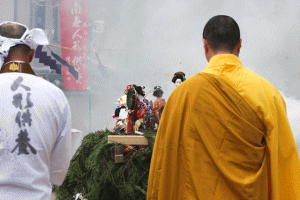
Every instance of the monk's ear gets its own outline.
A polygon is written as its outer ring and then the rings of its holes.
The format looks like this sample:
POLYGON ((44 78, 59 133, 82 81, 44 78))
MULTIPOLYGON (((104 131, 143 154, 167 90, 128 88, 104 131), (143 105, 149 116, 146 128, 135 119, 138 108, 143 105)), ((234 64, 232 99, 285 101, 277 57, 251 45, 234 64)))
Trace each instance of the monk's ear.
POLYGON ((203 45, 205 52, 205 54, 207 54, 209 50, 209 48, 210 48, 206 39, 204 39, 202 40, 204 45, 203 45))
POLYGON ((240 39, 238 44, 237 47, 237 52, 240 53, 240 50, 242 46, 241 43, 242 43, 242 39, 240 39))
POLYGON ((34 57, 35 51, 36 50, 32 49, 31 50, 29 53, 29 63, 32 62, 32 61, 34 57))

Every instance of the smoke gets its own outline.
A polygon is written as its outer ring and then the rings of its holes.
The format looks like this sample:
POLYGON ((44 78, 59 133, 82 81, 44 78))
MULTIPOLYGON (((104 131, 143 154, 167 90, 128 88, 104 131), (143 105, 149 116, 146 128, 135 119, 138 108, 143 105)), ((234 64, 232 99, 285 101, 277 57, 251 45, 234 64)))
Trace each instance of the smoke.
MULTIPOLYGON (((102 64, 100 69, 96 58, 92 56, 90 68, 91 74, 90 78, 92 97, 92 131, 104 128, 107 124, 112 127, 115 122, 111 116, 114 111, 114 102, 124 94, 124 90, 128 84, 144 85, 146 93, 153 91, 154 86, 162 86, 164 93, 163 98, 167 99, 175 88, 171 80, 166 74, 173 74, 177 71, 183 71, 188 78, 201 71, 207 66, 207 61, 204 55, 202 40, 202 32, 207 21, 213 16, 222 14, 232 16, 239 24, 243 41, 240 56, 243 65, 270 81, 274 86, 285 93, 288 98, 300 99, 300 90, 298 90, 300 69, 297 65, 299 60, 300 51, 299 46, 299 11, 300 3, 291 1, 278 1, 267 2, 257 0, 240 2, 219 0, 219 2, 191 0, 133 1, 124 1, 90 0, 90 17, 93 25, 90 38, 91 50, 96 51, 102 64)), ((151 100, 155 100, 151 93, 147 96, 151 100)))

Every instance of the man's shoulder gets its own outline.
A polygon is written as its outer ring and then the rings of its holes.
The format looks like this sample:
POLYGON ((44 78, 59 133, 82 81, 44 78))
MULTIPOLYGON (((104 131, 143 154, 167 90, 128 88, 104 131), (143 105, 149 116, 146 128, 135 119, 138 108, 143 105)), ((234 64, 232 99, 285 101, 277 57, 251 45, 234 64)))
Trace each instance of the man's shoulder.
POLYGON ((207 81, 201 74, 202 73, 198 73, 194 75, 181 83, 180 85, 175 88, 168 99, 168 102, 172 100, 173 99, 181 99, 186 96, 190 96, 191 94, 195 94, 201 89, 204 82, 207 81))
POLYGON ((178 86, 176 87, 179 87, 183 85, 195 83, 194 82, 201 79, 201 78, 200 74, 202 73, 198 73, 196 74, 195 74, 185 80, 178 86))
POLYGON ((50 82, 39 77, 34 75, 22 73, 4 73, 0 74, 0 85, 5 86, 8 88, 16 81, 20 84, 24 85, 28 87, 33 91, 43 91, 48 94, 56 95, 60 95, 64 94, 62 90, 50 82))
POLYGON ((249 82, 259 87, 256 88, 262 88, 273 91, 274 92, 279 93, 279 92, 276 88, 270 81, 258 74, 254 72, 247 68, 244 68, 245 72, 246 72, 244 78, 245 79, 249 82))
POLYGON ((201 83, 206 80, 202 75, 202 73, 199 73, 195 74, 186 80, 184 81, 176 88, 174 89, 176 90, 180 88, 181 90, 181 88, 185 88, 185 90, 189 90, 196 91, 194 90, 198 87, 196 86, 201 86, 201 83))

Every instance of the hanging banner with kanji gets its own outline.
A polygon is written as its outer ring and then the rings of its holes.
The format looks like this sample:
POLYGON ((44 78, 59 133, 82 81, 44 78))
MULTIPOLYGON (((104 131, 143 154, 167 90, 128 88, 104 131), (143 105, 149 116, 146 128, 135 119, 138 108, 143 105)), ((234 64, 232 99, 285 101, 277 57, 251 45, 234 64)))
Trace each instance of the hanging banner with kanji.
MULTIPOLYGON (((61 46, 71 48, 76 50, 80 50, 89 51, 89 0, 60 0, 60 13, 61 35, 61 46)), ((64 89, 73 89, 84 90, 88 88, 89 82, 88 52, 76 51, 66 49, 62 49, 62 58, 72 65, 78 73, 78 79, 71 74, 68 67, 64 66, 62 68, 63 73, 64 89)))

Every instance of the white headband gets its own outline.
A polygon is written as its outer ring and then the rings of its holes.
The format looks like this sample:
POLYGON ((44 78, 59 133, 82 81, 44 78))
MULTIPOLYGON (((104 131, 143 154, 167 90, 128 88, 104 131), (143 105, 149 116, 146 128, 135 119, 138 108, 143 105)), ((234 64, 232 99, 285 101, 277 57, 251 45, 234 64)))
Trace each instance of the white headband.
POLYGON ((49 45, 49 42, 45 33, 42 29, 36 28, 29 30, 25 25, 15 22, 4 22, 0 24, 0 28, 3 25, 8 23, 20 25, 26 28, 25 32, 20 39, 10 38, 4 37, 0 35, 0 69, 1 69, 5 59, 6 59, 9 53, 10 48, 18 44, 24 44, 28 46, 32 49, 34 49, 39 45, 49 45))

